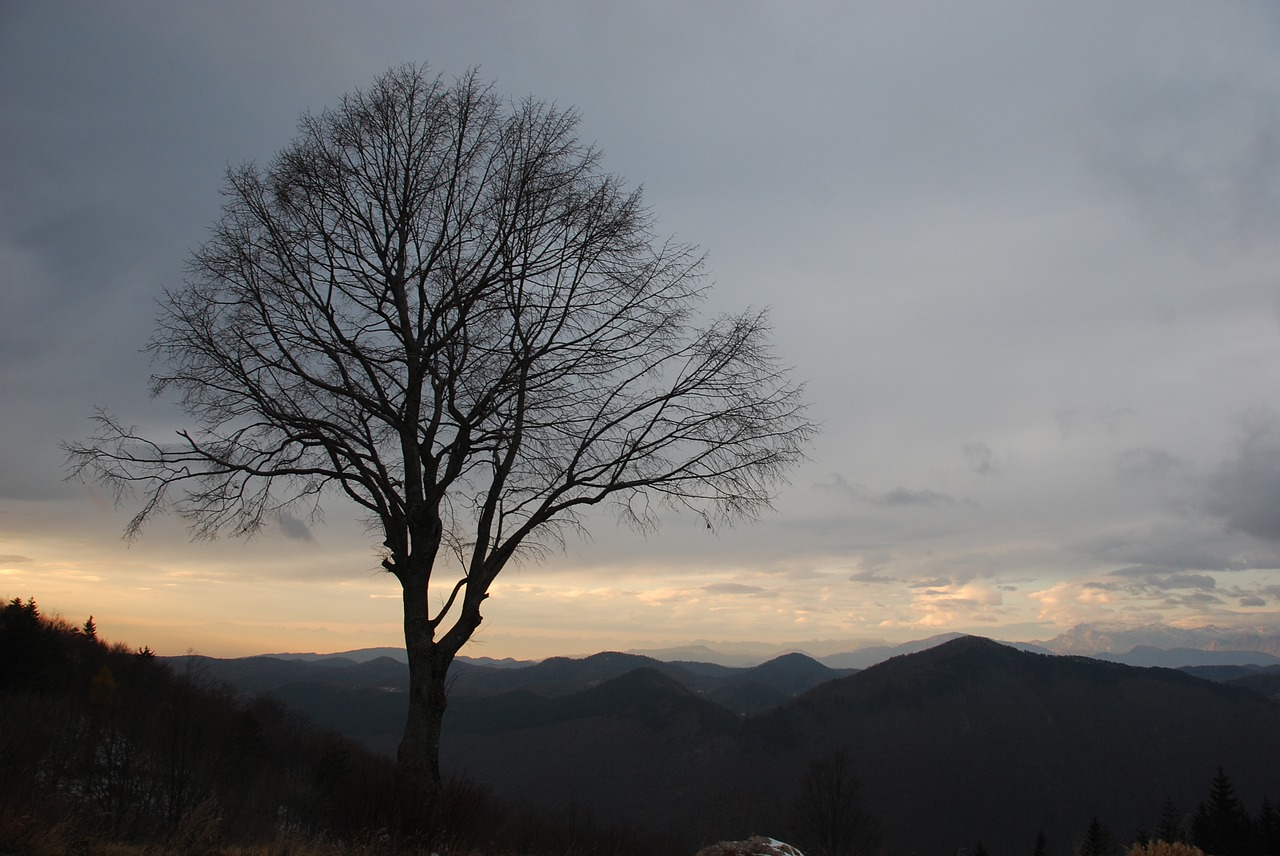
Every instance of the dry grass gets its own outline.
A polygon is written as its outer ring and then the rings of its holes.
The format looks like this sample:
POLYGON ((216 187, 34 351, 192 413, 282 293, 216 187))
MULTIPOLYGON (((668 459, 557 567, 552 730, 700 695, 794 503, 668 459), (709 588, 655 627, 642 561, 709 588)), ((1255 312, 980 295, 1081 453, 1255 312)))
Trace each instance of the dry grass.
POLYGON ((1126 849, 1125 856, 1205 856, 1204 851, 1197 847, 1181 842, 1169 842, 1158 840, 1143 844, 1135 844, 1126 849))

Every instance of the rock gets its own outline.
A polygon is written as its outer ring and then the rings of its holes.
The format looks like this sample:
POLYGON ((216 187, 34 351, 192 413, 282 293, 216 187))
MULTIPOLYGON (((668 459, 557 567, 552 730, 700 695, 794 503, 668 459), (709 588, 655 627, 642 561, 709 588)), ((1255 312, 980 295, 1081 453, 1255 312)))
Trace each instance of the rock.
POLYGON ((786 843, 774 839, 761 836, 754 836, 748 839, 737 841, 722 841, 699 850, 696 856, 804 856, 799 850, 786 843))

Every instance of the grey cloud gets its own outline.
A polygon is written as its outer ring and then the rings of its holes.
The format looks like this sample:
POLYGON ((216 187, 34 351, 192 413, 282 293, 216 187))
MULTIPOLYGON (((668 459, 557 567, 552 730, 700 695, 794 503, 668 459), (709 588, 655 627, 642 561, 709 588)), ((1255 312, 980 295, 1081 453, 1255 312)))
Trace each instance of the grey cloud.
POLYGON ((1125 424, 1134 418, 1135 414, 1134 409, 1124 406, 1105 408, 1085 408, 1069 407, 1060 409, 1054 413, 1054 418, 1060 437, 1064 441, 1071 439, 1080 434, 1101 431, 1111 435, 1118 433, 1125 424))
POLYGON ((1147 585, 1161 590, 1172 589, 1191 589, 1210 590, 1216 588, 1216 580, 1207 574, 1171 573, 1169 569, 1146 566, 1136 566, 1113 571, 1111 575, 1127 578, 1137 578, 1147 585))
POLYGON ((1270 413, 1252 413, 1243 420, 1243 437, 1234 456, 1223 463, 1209 482, 1208 510, 1235 529, 1271 543, 1280 543, 1280 428, 1270 413))
POLYGON ((1074 409, 1060 409, 1054 413, 1054 420, 1058 428, 1059 434, 1061 439, 1065 440, 1069 439, 1074 432, 1080 420, 1079 414, 1074 409))
POLYGON ((852 574, 849 578, 850 581, 855 582, 875 584, 889 584, 902 582, 898 578, 880 576, 878 571, 874 570, 867 570, 852 574))
POLYGON ((927 591, 926 594, 935 595, 940 595, 930 603, 938 607, 971 610, 977 610, 984 607, 989 606, 976 599, 946 596, 946 592, 939 592, 927 591))
POLYGON ((1167 572, 1180 571, 1238 571, 1259 566, 1260 558, 1242 556, 1237 544, 1217 527, 1188 519, 1175 519, 1168 522, 1112 532, 1088 540, 1078 545, 1081 551, 1096 560, 1124 565, 1157 568, 1167 572))
POLYGON ((710 594, 736 595, 767 596, 773 593, 761 587, 735 583, 714 583, 702 587, 702 590, 710 594))
MULTIPOLYGON (((1144 567, 1161 582, 1249 567, 1280 567, 1280 539, 1270 556, 1247 532, 1280 533, 1280 501, 1247 468, 1267 456, 1244 449, 1191 502, 1189 474, 1217 472, 1193 450, 1223 441, 1214 418, 1274 394, 1267 371, 1224 373, 1269 346, 1271 250, 1247 256, 1233 251, 1276 234, 1280 43, 1265 4, 1184 7, 1165 17, 1122 4, 1045 9, 1004 4, 777 5, 695 6, 676 28, 658 6, 552 3, 499 16, 473 4, 420 4, 394 30, 353 8, 305 20, 274 4, 178 4, 161 17, 139 4, 15 4, 0 28, 0 108, 17 132, 0 138, 0 267, 8 276, 0 335, 2 398, 0 500, 62 499, 43 516, 68 530, 96 509, 62 483, 56 439, 76 439, 94 403, 141 424, 182 427, 176 408, 146 399, 145 342, 158 289, 181 283, 184 248, 198 246, 217 213, 219 177, 226 163, 268 158, 291 138, 300 111, 321 108, 396 62, 426 58, 448 76, 477 64, 504 95, 545 97, 582 110, 584 139, 601 142, 606 168, 645 188, 660 232, 702 244, 711 262, 713 312, 773 302, 778 353, 808 385, 827 440, 779 501, 781 514, 721 541, 677 528, 632 550, 631 535, 592 525, 595 542, 572 550, 693 564, 715 551, 716 567, 759 562, 782 585, 822 577, 868 584, 873 595, 918 576, 965 581, 970 568, 1048 568, 1055 553, 1083 568, 1144 567), (778 170, 750 170, 799 139, 807 151, 778 170), (981 478, 980 511, 962 494, 981 478), (1032 542, 1035 562, 1007 550, 1032 542), (1116 491, 1118 477, 1147 489, 1116 491), (934 481, 931 470, 969 480, 934 481)), ((1097 589, 1140 588, 1145 603, 1166 595, 1138 575, 1096 581, 1097 589)), ((281 534, 258 545, 295 553, 306 527, 280 521, 281 534)), ((341 538, 326 525, 324 544, 360 544, 360 559, 376 569, 359 528, 341 538)), ((1045 588, 1061 577, 1036 570, 1023 589, 1045 588)), ((10 552, 57 553, 13 538, 10 552)), ((1251 591, 1223 593, 1223 598, 1280 597, 1251 591)), ((114 527, 101 554, 118 549, 114 527)))
POLYGON ((911 588, 944 588, 953 584, 952 579, 940 577, 936 578, 914 581, 910 585, 911 588))
POLYGON ((931 507, 956 505, 960 502, 953 496, 928 489, 910 489, 902 487, 898 487, 884 493, 871 496, 870 501, 877 505, 894 506, 920 506, 931 507))
POLYGON ((1212 577, 1206 575, 1186 574, 1172 574, 1168 575, 1150 575, 1144 578, 1150 585, 1165 589, 1183 589, 1187 588, 1205 590, 1211 590, 1216 588, 1216 580, 1212 577))
POLYGON ((1180 605, 1197 606, 1216 605, 1225 603, 1220 597, 1204 592, 1194 592, 1185 595, 1181 595, 1175 598, 1170 598, 1168 602, 1180 605))
POLYGON ((1238 602, 1241 607, 1263 607, 1267 605, 1267 601, 1264 598, 1256 596, 1247 596, 1239 598, 1238 602))
POLYGON ((965 461, 971 471, 983 476, 996 476, 1002 472, 1002 467, 990 446, 984 442, 973 442, 965 445, 962 450, 965 461))
POLYGON ((1150 224, 1166 238, 1203 249, 1217 244, 1220 251, 1269 239, 1280 225, 1280 116, 1272 87, 1262 80, 1228 79, 1218 69, 1195 79, 1188 76, 1115 88, 1107 95, 1109 118, 1096 163, 1110 186, 1120 189, 1150 224))
POLYGON ((1166 451, 1148 447, 1140 447, 1126 450, 1117 456, 1116 465, 1118 474, 1128 482, 1150 481, 1164 479, 1181 466, 1182 462, 1175 456, 1166 451))
POLYGON ((310 542, 315 537, 305 522, 285 512, 281 512, 278 516, 278 521, 281 532, 289 539, 310 542))
POLYGON ((958 499, 954 496, 929 489, 915 489, 900 487, 877 493, 863 485, 850 482, 838 473, 833 473, 829 483, 817 483, 816 487, 837 492, 845 496, 851 501, 885 507, 917 506, 922 507, 945 507, 963 504, 974 504, 971 499, 958 499))
POLYGON ((816 482, 813 486, 821 490, 836 492, 851 500, 856 501, 862 499, 867 490, 861 486, 851 483, 842 475, 838 473, 831 473, 831 482, 816 482))

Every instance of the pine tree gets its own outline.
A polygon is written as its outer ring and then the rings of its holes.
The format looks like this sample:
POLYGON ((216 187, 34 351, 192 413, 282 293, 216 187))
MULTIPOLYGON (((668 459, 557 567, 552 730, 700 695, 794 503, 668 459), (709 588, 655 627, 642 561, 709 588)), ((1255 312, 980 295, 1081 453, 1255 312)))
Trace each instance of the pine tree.
POLYGON ((1209 799, 1198 806, 1193 822, 1193 843, 1206 852, 1219 856, 1248 856, 1251 849, 1251 824, 1247 811, 1235 793, 1234 786, 1220 766, 1211 786, 1209 799))
POLYGON ((1098 818, 1094 816, 1086 833, 1086 837, 1079 850, 1079 856, 1113 856, 1114 848, 1113 837, 1108 827, 1100 822, 1098 818))
POLYGON ((1268 797, 1264 797, 1258 815, 1255 827, 1257 850, 1265 856, 1280 856, 1280 810, 1268 797))
POLYGON ((1156 832, 1156 839, 1170 843, 1177 843, 1186 841, 1186 836, 1183 826, 1182 817, 1176 806, 1170 798, 1167 796, 1162 807, 1159 821, 1156 832))
POLYGON ((96 641, 97 637, 96 625, 91 614, 83 626, 83 631, 86 637, 96 641))

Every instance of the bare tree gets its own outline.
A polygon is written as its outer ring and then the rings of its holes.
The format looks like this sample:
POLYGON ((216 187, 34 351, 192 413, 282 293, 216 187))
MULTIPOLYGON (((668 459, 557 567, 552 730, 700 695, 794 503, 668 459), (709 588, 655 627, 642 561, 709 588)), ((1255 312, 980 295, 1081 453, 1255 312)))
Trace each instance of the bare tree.
POLYGON ((856 856, 877 851, 879 842, 874 826, 861 807, 861 782, 854 776, 852 764, 845 750, 837 750, 829 755, 812 760, 802 782, 801 794, 798 804, 802 837, 808 841, 807 850, 811 849, 822 856, 856 856))
POLYGON ((292 507, 318 508, 324 495, 337 490, 360 508, 382 540, 382 564, 402 584, 405 637, 411 675, 410 711, 397 762, 397 813, 419 819, 440 792, 439 742, 449 664, 482 621, 481 607, 494 580, 512 558, 560 546, 586 507, 604 502, 639 531, 655 530, 661 507, 691 509, 713 527, 758 515, 814 434, 800 392, 771 351, 765 316, 757 312, 700 321, 697 312, 706 288, 696 249, 655 238, 650 213, 576 136, 577 115, 535 100, 503 101, 473 73, 450 83, 409 65, 392 70, 333 109, 301 118, 299 136, 263 170, 253 165, 228 170, 223 210, 209 240, 193 254, 184 286, 166 293, 150 349, 160 369, 152 378, 153 395, 175 390, 195 426, 162 443, 99 410, 95 437, 66 448, 71 472, 109 485, 118 502, 140 495, 141 507, 125 529, 133 537, 153 514, 170 509, 188 520, 194 536, 251 535, 292 507))

